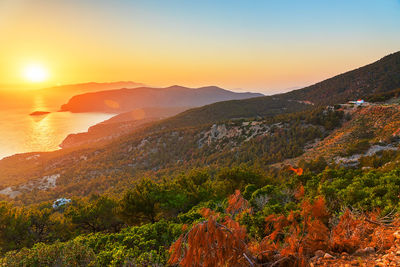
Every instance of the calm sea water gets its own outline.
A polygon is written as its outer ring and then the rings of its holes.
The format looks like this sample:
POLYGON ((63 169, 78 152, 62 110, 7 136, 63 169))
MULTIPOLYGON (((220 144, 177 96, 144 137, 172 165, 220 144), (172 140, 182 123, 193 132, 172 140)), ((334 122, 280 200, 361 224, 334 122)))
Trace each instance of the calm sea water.
POLYGON ((18 153, 44 151, 50 151, 59 149, 59 145, 68 134, 87 131, 90 126, 110 118, 113 114, 56 112, 65 100, 48 100, 45 96, 20 94, 11 96, 0 92, 0 159, 18 153), (28 116, 32 111, 51 111, 52 113, 42 116, 28 116))

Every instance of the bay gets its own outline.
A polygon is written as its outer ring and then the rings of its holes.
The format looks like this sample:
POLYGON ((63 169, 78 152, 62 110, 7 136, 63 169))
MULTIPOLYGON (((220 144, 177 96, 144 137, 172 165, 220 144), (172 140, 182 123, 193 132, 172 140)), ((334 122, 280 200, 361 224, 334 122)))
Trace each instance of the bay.
POLYGON ((18 94, 4 93, 0 93, 0 159, 18 153, 51 151, 59 149, 59 145, 65 138, 69 134, 83 132, 87 131, 90 126, 111 118, 115 114, 93 113, 81 113, 57 112, 60 106, 66 100, 62 99, 50 98, 45 95, 20 92, 18 94), (38 116, 30 116, 29 114, 35 111, 50 111, 50 114, 38 116))

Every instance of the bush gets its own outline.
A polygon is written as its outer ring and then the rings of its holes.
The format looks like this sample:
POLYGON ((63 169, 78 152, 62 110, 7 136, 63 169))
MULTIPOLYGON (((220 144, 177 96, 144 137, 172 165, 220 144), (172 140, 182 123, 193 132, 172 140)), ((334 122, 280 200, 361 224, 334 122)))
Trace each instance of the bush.
POLYGON ((0 261, 2 266, 29 266, 33 267, 48 266, 52 267, 61 266, 97 266, 96 256, 93 251, 86 245, 74 240, 64 243, 57 242, 51 245, 40 243, 35 244, 31 249, 24 248, 17 252, 15 251, 8 252, 0 261))

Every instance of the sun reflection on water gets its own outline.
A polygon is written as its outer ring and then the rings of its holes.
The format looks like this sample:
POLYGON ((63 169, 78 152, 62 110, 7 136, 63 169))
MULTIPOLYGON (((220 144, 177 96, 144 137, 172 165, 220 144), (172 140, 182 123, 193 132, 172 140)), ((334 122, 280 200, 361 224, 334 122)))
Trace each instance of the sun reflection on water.
MULTIPOLYGON (((31 116, 31 126, 30 124, 32 134, 30 138, 29 146, 36 147, 40 147, 44 150, 46 150, 53 145, 52 142, 52 137, 56 130, 52 124, 51 113, 46 115, 36 116, 31 116)), ((43 98, 41 95, 36 95, 34 98, 33 105, 32 107, 33 111, 47 111, 47 107, 43 98)))
POLYGON ((4 157, 17 153, 43 151, 50 151, 59 149, 59 144, 70 134, 74 133, 85 132, 90 126, 108 119, 114 114, 56 112, 59 108, 59 104, 51 100, 45 95, 33 95, 27 102, 22 96, 9 99, 0 99, 0 159, 4 157), (36 111, 46 111, 53 112, 46 115, 38 116, 29 116, 29 114, 36 111), (9 104, 17 107, 3 109, 9 104))

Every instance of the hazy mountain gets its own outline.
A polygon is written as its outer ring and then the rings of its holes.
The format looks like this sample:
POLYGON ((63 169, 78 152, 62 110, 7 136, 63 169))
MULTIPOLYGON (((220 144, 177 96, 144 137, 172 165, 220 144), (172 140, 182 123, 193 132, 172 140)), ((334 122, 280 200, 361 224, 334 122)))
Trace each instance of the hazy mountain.
POLYGON ((131 89, 126 89, 110 90, 83 94, 72 97, 69 102, 61 107, 61 111, 82 112, 106 112, 119 113, 129 111, 137 108, 166 107, 201 106, 219 101, 250 98, 261 96, 263 94, 255 93, 237 93, 213 86, 194 89, 175 85, 167 88, 158 88, 142 87, 131 89))
POLYGON ((124 88, 132 88, 141 87, 145 85, 143 84, 130 81, 121 81, 117 82, 105 82, 103 83, 93 82, 74 84, 62 85, 48 88, 40 89, 41 90, 45 90, 48 92, 62 92, 72 94, 70 93, 75 94, 79 93, 88 92, 117 89, 124 88))

